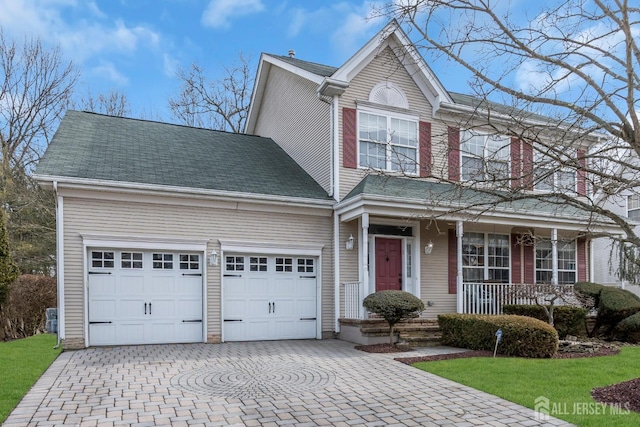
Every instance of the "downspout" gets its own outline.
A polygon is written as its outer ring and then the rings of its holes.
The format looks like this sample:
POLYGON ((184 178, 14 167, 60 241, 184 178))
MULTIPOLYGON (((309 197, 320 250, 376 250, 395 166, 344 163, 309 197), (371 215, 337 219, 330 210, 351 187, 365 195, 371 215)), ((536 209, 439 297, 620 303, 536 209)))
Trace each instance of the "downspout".
POLYGON ((57 244, 56 253, 57 298, 58 313, 57 336, 57 342, 54 349, 58 349, 60 347, 62 338, 61 333, 65 328, 64 315, 64 259, 63 216, 63 198, 58 192, 58 185, 57 181, 53 181, 53 190, 55 194, 56 210, 56 238, 57 244))
MULTIPOLYGON (((339 97, 335 95, 331 104, 331 153, 332 155, 330 163, 331 185, 330 194, 337 203, 340 197, 339 192, 339 178, 338 165, 339 159, 338 143, 339 131, 338 122, 339 118, 338 114, 339 110, 339 97)), ((335 333, 340 333, 340 322, 339 322, 341 302, 340 299, 340 223, 338 215, 334 208, 333 218, 334 254, 334 320, 335 324, 334 327, 335 333)))

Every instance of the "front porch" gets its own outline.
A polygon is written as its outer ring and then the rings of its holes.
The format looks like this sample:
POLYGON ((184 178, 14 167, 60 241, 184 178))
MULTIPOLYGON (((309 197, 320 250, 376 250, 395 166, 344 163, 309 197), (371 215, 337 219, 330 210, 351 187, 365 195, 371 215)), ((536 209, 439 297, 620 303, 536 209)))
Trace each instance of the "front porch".
MULTIPOLYGON (((510 304, 529 305, 536 305, 536 299, 544 301, 551 297, 549 293, 549 285, 543 284, 486 283, 462 283, 457 294, 457 306, 461 308, 457 313, 474 314, 483 314, 494 315, 503 314, 503 307, 510 304)), ((371 318, 362 306, 362 300, 367 296, 362 293, 363 285, 359 282, 342 283, 344 297, 345 317, 340 321, 343 325, 345 319, 362 320, 371 318)), ((555 285, 562 295, 570 295, 574 286, 570 285, 555 285)), ((428 313, 429 307, 427 303, 425 318, 434 320, 428 313)), ((556 301, 555 305, 562 305, 563 301, 556 301)))

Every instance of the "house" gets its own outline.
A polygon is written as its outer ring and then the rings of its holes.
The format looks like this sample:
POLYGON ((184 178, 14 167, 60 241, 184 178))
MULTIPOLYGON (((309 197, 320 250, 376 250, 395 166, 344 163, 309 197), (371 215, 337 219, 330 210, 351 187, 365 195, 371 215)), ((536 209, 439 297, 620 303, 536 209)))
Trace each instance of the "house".
MULTIPOLYGON (((517 123, 498 106, 491 116, 506 133, 501 137, 487 127, 486 106, 471 96, 447 92, 396 22, 391 22, 338 69, 288 56, 261 55, 245 134, 232 134, 161 123, 69 111, 35 172, 40 184, 55 191, 57 197, 60 334, 66 348, 96 345, 321 338, 334 337, 363 342, 353 322, 367 318, 360 302, 369 293, 386 289, 403 289, 425 300, 424 318, 452 312, 478 311, 489 299, 483 294, 504 285, 536 282, 573 283, 591 278, 591 235, 613 226, 554 201, 504 201, 467 184, 500 180, 536 193, 562 186, 580 197, 588 191, 583 170, 552 172, 535 185, 531 177, 543 170, 531 145, 505 131, 523 123, 540 127, 539 117, 529 116, 517 123)), ((579 158, 591 141, 587 141, 573 153, 579 158)))

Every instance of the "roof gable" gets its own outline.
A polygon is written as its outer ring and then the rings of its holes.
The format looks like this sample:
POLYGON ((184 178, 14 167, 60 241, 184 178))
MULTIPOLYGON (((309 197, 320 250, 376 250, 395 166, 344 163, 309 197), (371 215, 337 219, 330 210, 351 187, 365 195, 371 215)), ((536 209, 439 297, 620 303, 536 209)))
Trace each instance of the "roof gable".
POLYGON ((76 111, 68 111, 36 169, 36 174, 40 179, 45 176, 82 179, 90 181, 109 181, 258 194, 263 195, 320 199, 328 199, 327 193, 292 159, 272 139, 164 123, 103 115, 76 111))

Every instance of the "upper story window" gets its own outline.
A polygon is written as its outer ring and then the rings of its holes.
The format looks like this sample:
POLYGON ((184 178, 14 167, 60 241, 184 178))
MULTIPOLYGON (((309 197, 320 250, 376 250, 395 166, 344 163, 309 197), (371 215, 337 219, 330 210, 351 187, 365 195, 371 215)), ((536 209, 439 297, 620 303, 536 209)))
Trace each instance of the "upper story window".
POLYGON ((535 151, 534 158, 535 190, 546 191, 557 191, 562 190, 575 192, 576 188, 577 178, 575 170, 567 167, 563 167, 558 159, 555 159, 541 151, 539 146, 535 151))
POLYGON ((358 116, 359 158, 359 166, 383 170, 401 172, 412 174, 417 173, 418 153, 418 121, 396 116, 361 111, 358 116))
POLYGON ((628 218, 636 221, 640 221, 640 195, 636 194, 631 195, 627 196, 627 216, 628 218))
POLYGON ((510 151, 510 138, 505 136, 489 134, 485 134, 472 130, 466 130, 462 132, 460 148, 461 156, 461 179, 467 181, 491 181, 504 180, 509 178, 510 151))

